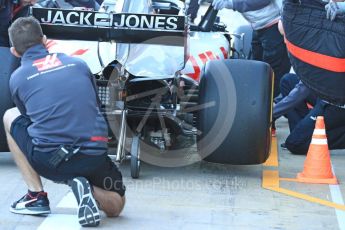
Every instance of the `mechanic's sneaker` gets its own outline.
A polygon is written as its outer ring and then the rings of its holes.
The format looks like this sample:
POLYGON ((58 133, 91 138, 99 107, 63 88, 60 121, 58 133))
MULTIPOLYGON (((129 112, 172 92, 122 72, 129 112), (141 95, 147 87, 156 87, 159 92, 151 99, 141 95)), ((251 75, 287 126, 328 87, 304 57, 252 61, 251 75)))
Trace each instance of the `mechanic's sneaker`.
POLYGON ((286 143, 283 143, 280 145, 283 150, 287 150, 287 148, 286 143))
POLYGON ((96 201, 93 196, 91 187, 87 179, 83 177, 78 177, 71 180, 70 180, 68 184, 69 184, 77 200, 78 204, 78 217, 80 225, 84 227, 94 227, 98 226, 100 222, 100 218, 99 209, 97 205, 96 201))
POLYGON ((10 208, 11 213, 30 215, 41 215, 48 214, 52 211, 50 211, 49 202, 47 195, 48 194, 44 192, 40 192, 35 196, 30 195, 29 193, 25 195, 20 199, 12 204, 10 208))
POLYGON ((276 137, 276 129, 274 128, 273 127, 271 133, 272 131, 272 137, 276 137))

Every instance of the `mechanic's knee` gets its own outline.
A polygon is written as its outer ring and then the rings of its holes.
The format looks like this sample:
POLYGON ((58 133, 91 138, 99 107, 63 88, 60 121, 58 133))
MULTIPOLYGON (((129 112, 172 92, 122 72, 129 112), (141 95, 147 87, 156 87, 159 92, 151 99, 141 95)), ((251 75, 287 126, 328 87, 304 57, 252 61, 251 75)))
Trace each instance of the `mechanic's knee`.
POLYGON ((12 124, 15 119, 21 115, 17 107, 9 109, 5 112, 5 113, 3 117, 3 122, 5 130, 8 133, 10 133, 10 129, 12 124))
POLYGON ((114 199, 113 202, 114 202, 111 206, 111 208, 109 208, 103 209, 103 210, 107 216, 108 217, 118 217, 121 213, 124 207, 125 203, 125 196, 124 196, 120 198, 122 199, 114 199))
POLYGON ((280 90, 283 95, 283 96, 287 96, 289 93, 294 87, 291 82, 292 82, 292 79, 296 78, 296 75, 291 73, 286 73, 281 79, 279 84, 280 90))
POLYGON ((114 208, 113 210, 104 210, 105 213, 107 217, 111 218, 118 217, 120 214, 121 213, 118 209, 114 208))
POLYGON ((117 210, 114 208, 114 210, 103 210, 107 217, 112 218, 118 217, 120 215, 121 211, 117 210))
POLYGON ((297 155, 305 155, 307 154, 308 148, 309 145, 306 143, 301 144, 297 144, 288 140, 290 139, 288 138, 285 143, 286 147, 292 154, 297 155))
POLYGON ((121 197, 121 202, 117 202, 117 204, 111 211, 110 209, 108 213, 106 213, 108 217, 118 217, 121 213, 122 212, 125 205, 125 197, 121 197))
POLYGON ((297 74, 290 73, 285 74, 281 79, 280 82, 280 86, 284 86, 289 85, 287 86, 291 85, 292 78, 294 79, 296 75, 297 74))

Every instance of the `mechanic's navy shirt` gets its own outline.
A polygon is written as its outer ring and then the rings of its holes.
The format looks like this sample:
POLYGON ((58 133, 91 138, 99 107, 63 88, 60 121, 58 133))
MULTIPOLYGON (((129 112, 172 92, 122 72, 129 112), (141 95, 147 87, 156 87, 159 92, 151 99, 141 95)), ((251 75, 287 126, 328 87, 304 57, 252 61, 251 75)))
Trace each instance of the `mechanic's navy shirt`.
POLYGON ((12 5, 11 0, 7 0, 3 6, 2 5, 2 9, 0 5, 0 47, 9 47, 8 29, 10 25, 11 17, 12 5))
POLYGON ((300 83, 296 84, 295 88, 291 90, 291 92, 278 103, 274 106, 273 113, 273 119, 277 119, 285 114, 286 114, 292 109, 293 109, 308 98, 312 93, 312 91, 304 85, 302 81, 298 81, 300 83))
POLYGON ((101 154, 105 152, 97 150, 95 148, 102 148, 106 149, 106 142, 108 134, 107 124, 103 116, 100 111, 92 75, 88 67, 82 60, 59 53, 57 54, 49 54, 46 48, 42 45, 36 45, 27 50, 22 58, 21 67, 16 70, 12 75, 10 81, 10 87, 13 99, 21 113, 26 115, 31 119, 32 123, 28 129, 29 135, 33 138, 33 142, 40 151, 52 151, 54 147, 64 144, 71 144, 80 138, 76 145, 91 148, 83 151, 88 154, 101 154))

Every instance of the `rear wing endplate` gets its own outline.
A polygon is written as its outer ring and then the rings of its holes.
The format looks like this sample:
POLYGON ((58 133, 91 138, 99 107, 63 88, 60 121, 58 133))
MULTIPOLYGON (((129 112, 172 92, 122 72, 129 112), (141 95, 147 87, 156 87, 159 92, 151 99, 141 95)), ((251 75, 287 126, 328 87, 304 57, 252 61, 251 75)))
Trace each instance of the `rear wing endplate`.
POLYGON ((135 43, 154 44, 178 46, 185 46, 187 31, 186 16, 171 15, 149 14, 117 13, 106 13, 90 11, 72 10, 59 9, 39 8, 32 7, 29 13, 40 22, 44 33, 49 39, 68 40, 103 41, 105 42, 112 41, 119 43, 135 43))

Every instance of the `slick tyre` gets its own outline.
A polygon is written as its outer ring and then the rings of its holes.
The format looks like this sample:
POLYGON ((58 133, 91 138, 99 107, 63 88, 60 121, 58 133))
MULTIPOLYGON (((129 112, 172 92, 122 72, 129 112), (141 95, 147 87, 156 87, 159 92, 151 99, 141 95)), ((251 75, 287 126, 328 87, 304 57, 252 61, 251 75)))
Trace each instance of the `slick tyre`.
POLYGON ((208 62, 201 77, 200 88, 199 105, 200 109, 197 114, 198 144, 198 151, 202 159, 208 162, 239 165, 260 164, 266 161, 269 155, 271 136, 270 128, 272 108, 272 84, 273 80, 271 68, 266 64, 261 62, 246 60, 219 60, 208 62))

